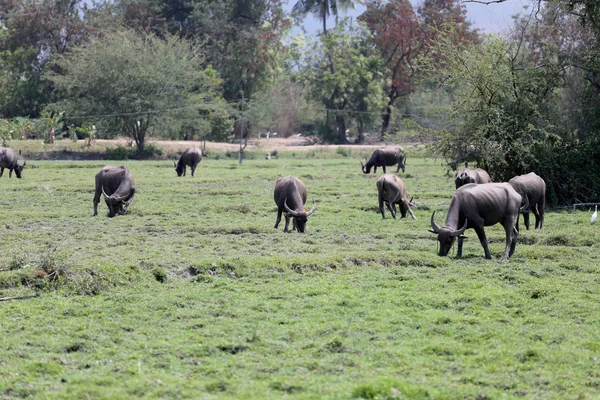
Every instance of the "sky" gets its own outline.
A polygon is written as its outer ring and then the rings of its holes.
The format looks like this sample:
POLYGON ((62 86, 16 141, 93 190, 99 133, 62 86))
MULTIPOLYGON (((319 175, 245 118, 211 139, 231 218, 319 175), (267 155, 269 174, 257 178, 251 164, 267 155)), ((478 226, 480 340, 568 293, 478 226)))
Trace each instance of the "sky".
MULTIPOLYGON (((467 10, 467 17, 472 22, 474 27, 478 29, 483 33, 490 33, 492 32, 501 33, 509 28, 513 22, 512 16, 522 11, 523 7, 531 4, 531 0, 508 0, 503 3, 485 5, 474 3, 465 3, 467 10)), ((321 29, 322 24, 313 16, 308 16, 304 21, 304 26, 309 34, 314 34, 317 30, 321 29)), ((355 17, 359 15, 365 10, 365 6, 357 6, 355 10, 351 9, 344 15, 355 17)), ((289 0, 285 7, 286 11, 290 11, 297 0, 289 0)), ((411 0, 414 6, 421 2, 417 0, 411 0)), ((332 18, 330 23, 328 20, 328 26, 334 26, 334 21, 332 18)), ((297 27, 293 32, 298 34, 301 30, 297 27)))

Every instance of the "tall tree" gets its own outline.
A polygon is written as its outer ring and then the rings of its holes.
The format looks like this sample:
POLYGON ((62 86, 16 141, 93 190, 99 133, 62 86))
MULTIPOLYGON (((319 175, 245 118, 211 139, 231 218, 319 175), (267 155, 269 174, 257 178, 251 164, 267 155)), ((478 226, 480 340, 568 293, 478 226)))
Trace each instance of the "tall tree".
POLYGON ((224 97, 229 101, 238 101, 242 91, 246 99, 251 99, 254 92, 272 78, 274 72, 279 66, 280 54, 286 50, 282 39, 291 26, 291 22, 284 13, 281 0, 120 0, 116 6, 116 12, 121 15, 126 26, 141 31, 151 31, 160 36, 166 32, 205 43, 206 60, 219 74, 223 80, 224 97))
POLYGON ((0 79, 1 91, 0 112, 4 117, 21 116, 37 117, 44 106, 52 96, 52 87, 40 77, 54 55, 66 53, 71 46, 81 43, 86 38, 88 30, 82 18, 82 3, 78 0, 0 0, 0 24, 4 27, 0 40, 0 62, 2 63, 3 75, 0 79))
POLYGON ((354 8, 356 4, 362 4, 363 0, 298 0, 293 7, 293 12, 301 15, 312 14, 316 16, 321 20, 323 28, 323 33, 327 35, 327 21, 328 17, 333 15, 338 23, 339 14, 339 10, 345 11, 350 7, 354 8))
POLYGON ((335 140, 339 143, 346 143, 346 124, 348 116, 356 116, 358 110, 365 112, 373 112, 381 106, 382 92, 382 71, 383 63, 371 44, 369 32, 360 24, 351 24, 344 20, 326 35, 321 35, 311 48, 309 46, 305 59, 306 65, 301 72, 301 78, 309 88, 310 94, 313 99, 323 105, 328 115, 335 116, 335 140))
POLYGON ((45 75, 64 96, 63 100, 50 106, 55 110, 64 110, 67 119, 85 119, 99 128, 125 132, 134 139, 140 152, 144 150, 146 138, 152 128, 190 124, 200 118, 199 109, 210 110, 218 99, 217 92, 219 81, 211 67, 206 68, 201 46, 168 34, 161 38, 151 35, 143 36, 130 30, 107 32, 102 36, 91 40, 83 46, 76 47, 68 54, 58 57, 55 63, 58 72, 45 75))
POLYGON ((358 18, 369 27, 374 42, 386 64, 385 76, 387 99, 387 105, 383 108, 380 135, 382 139, 389 128, 392 111, 397 100, 407 96, 415 90, 418 72, 417 61, 425 56, 439 56, 434 53, 430 55, 430 50, 439 37, 452 37, 456 43, 464 41, 477 41, 477 33, 471 29, 466 17, 466 12, 458 0, 427 0, 415 11, 409 0, 392 0, 388 1, 374 0, 367 4, 367 10, 358 18))

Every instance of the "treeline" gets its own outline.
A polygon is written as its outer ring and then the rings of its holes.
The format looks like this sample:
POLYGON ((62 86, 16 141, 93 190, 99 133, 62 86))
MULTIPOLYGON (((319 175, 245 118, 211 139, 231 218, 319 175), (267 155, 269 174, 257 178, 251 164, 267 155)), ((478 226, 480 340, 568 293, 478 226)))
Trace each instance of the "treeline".
POLYGON ((498 181, 518 174, 535 171, 547 180, 553 204, 600 197, 599 150, 600 43, 600 5, 586 0, 539 0, 515 20, 513 31, 505 36, 483 35, 472 29, 460 0, 426 0, 414 8, 408 0, 365 0, 366 10, 356 21, 342 19, 344 9, 355 2, 350 0, 296 1, 291 15, 285 12, 282 0, 121 0, 92 4, 78 0, 0 0, 0 133, 5 141, 16 137, 40 137, 49 142, 59 136, 108 138, 127 134, 143 152, 147 136, 178 139, 227 140, 242 118, 250 134, 271 131, 283 136, 300 133, 336 143, 360 142, 369 136, 393 141, 396 133, 409 130, 422 137, 431 138, 438 153, 453 168, 468 160, 477 160, 498 181), (316 37, 291 36, 291 28, 312 13, 322 20, 322 29, 316 37), (334 26, 326 25, 330 15, 336 16, 334 26))

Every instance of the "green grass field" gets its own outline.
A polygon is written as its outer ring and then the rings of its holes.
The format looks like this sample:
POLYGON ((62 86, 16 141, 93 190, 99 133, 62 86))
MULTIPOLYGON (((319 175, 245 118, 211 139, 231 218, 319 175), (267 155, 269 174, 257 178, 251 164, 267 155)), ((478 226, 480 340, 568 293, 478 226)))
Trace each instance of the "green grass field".
POLYGON ((92 217, 94 178, 105 162, 30 161, 21 180, 0 177, 0 298, 41 293, 37 298, 0 302, 0 398, 188 398, 201 399, 248 398, 349 399, 591 399, 600 398, 600 226, 589 223, 590 212, 547 211, 544 231, 522 230, 514 256, 507 262, 499 261, 504 248, 504 230, 499 226, 486 228, 494 260, 486 261, 474 231, 468 231, 462 259, 437 257, 435 236, 428 231, 432 211, 442 225, 455 186, 437 160, 410 156, 403 179, 418 208, 414 210, 418 220, 382 220, 378 210, 375 181, 380 174, 362 175, 356 151, 349 157, 334 153, 283 154, 278 160, 246 160, 241 167, 232 159, 204 159, 193 177, 177 178, 170 161, 124 162, 136 179, 137 193, 127 215, 109 219, 102 200, 98 217, 92 217), (275 230, 274 184, 277 178, 292 174, 306 182, 309 207, 316 198, 317 210, 307 223, 307 234, 283 233, 283 223, 275 230))

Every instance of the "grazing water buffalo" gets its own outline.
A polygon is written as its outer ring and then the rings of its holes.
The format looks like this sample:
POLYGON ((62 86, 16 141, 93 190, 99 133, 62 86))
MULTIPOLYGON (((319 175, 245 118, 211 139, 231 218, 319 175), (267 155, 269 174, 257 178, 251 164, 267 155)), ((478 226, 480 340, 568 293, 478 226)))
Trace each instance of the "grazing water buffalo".
POLYGON ((23 165, 19 165, 17 161, 17 157, 12 149, 3 147, 0 147, 0 177, 2 177, 5 168, 9 168, 9 178, 11 178, 13 169, 18 179, 22 178, 22 171, 27 162, 24 162, 23 165))
MULTIPOLYGON (((523 197, 523 204, 527 200, 535 217, 535 229, 542 229, 544 220, 545 197, 546 189, 545 181, 535 173, 532 172, 525 175, 521 175, 510 179, 508 183, 523 197)), ((529 230, 529 211, 523 211, 524 222, 527 230, 529 230)), ((517 223, 517 230, 519 228, 517 223)))
POLYGON ((396 173, 401 169, 404 174, 405 168, 406 156, 402 147, 398 148, 384 148, 375 150, 369 160, 365 164, 361 163, 363 173, 367 174, 370 173, 371 168, 374 167, 374 173, 376 173, 377 167, 382 167, 385 175, 386 171, 386 166, 392 166, 397 164, 398 166, 396 173))
POLYGON ((485 170, 477 168, 473 170, 465 169, 461 171, 457 171, 455 179, 455 183, 456 189, 464 185, 471 183, 479 184, 488 183, 492 182, 488 174, 485 170))
POLYGON ((278 208, 275 228, 277 228, 281 220, 282 213, 285 209, 285 225, 284 232, 288 232, 289 219, 293 217, 293 229, 295 229, 300 233, 304 233, 306 224, 308 218, 316 209, 316 202, 314 199, 312 209, 308 212, 304 209, 304 205, 307 199, 307 190, 303 182, 299 179, 293 176, 289 176, 278 179, 275 186, 274 197, 275 202, 278 208))
POLYGON ((485 252, 485 259, 491 259, 488 243, 484 230, 484 226, 490 226, 499 223, 503 225, 506 233, 506 246, 502 260, 508 259, 514 252, 517 240, 518 232, 515 226, 519 215, 522 199, 520 194, 516 192, 509 183, 489 183, 485 184, 468 184, 457 189, 451 202, 444 227, 438 226, 434 220, 435 211, 432 215, 431 220, 432 233, 438 234, 439 248, 439 256, 446 256, 453 244, 456 237, 459 237, 457 257, 462 255, 463 234, 466 229, 473 228, 476 232, 485 252))
POLYGON ((174 161, 174 166, 178 176, 186 176, 186 166, 191 166, 191 172, 193 177, 195 173, 195 169, 202 159, 202 153, 200 149, 193 147, 185 150, 176 165, 174 161))
POLYGON ((408 211, 413 219, 417 219, 411 209, 411 206, 415 207, 412 200, 408 201, 406 188, 402 180, 397 176, 390 174, 384 174, 378 179, 376 183, 378 191, 379 208, 383 218, 385 220, 384 209, 384 203, 386 204, 394 219, 396 219, 396 208, 395 204, 398 204, 402 217, 400 218, 405 218, 408 211))
POLYGON ((109 210, 108 216, 111 218, 118 214, 125 214, 134 197, 135 189, 135 184, 132 176, 129 170, 123 166, 118 167, 106 166, 95 176, 95 193, 93 201, 94 205, 94 216, 97 216, 97 207, 100 200, 100 196, 102 193, 109 210))

